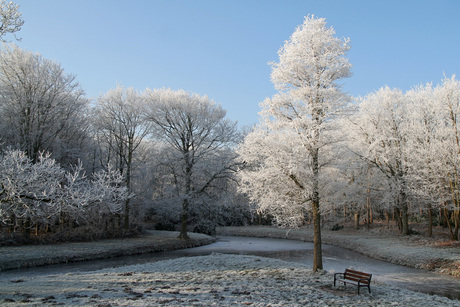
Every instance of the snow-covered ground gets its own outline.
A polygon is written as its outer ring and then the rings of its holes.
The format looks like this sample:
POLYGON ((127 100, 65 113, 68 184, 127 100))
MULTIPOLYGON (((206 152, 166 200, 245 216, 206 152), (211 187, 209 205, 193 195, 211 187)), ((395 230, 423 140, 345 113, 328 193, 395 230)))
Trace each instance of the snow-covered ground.
MULTIPOLYGON (((256 256, 217 254, 206 256, 190 257, 88 272, 59 274, 45 276, 23 277, 0 281, 0 306, 13 306, 62 305, 70 306, 280 306, 460 306, 460 301, 411 291, 373 282, 371 286, 372 294, 362 288, 360 296, 353 285, 333 287, 333 274, 325 272, 313 274, 310 267, 303 264, 256 256)), ((448 240, 440 243, 439 239, 425 239, 420 236, 405 237, 379 231, 330 231, 324 230, 322 242, 359 250, 374 257, 413 266, 425 266, 437 259, 458 266, 459 247, 448 240)), ((104 252, 129 248, 136 249, 154 243, 159 251, 174 241, 177 233, 153 232, 144 239, 130 240, 95 242, 72 244, 73 249, 61 253, 81 252, 88 257, 89 250, 104 252)), ((285 230, 268 227, 230 227, 218 230, 227 234, 285 238, 309 241, 313 238, 311 229, 285 230)), ((28 261, 32 254, 38 257, 36 248, 21 247, 12 251, 24 261, 28 261)), ((63 257, 58 250, 53 250, 54 257, 63 257)))
POLYGON ((375 284, 371 286, 372 293, 367 293, 367 289, 362 289, 360 296, 356 292, 356 287, 349 285, 346 289, 342 286, 334 288, 332 284, 333 276, 327 273, 314 274, 309 267, 301 264, 255 256, 213 254, 208 256, 189 257, 84 273, 53 275, 12 280, 1 285, 0 298, 3 306, 34 305, 50 305, 63 304, 67 306, 155 306, 159 305, 178 306, 363 306, 460 306, 460 302, 442 297, 428 295, 399 288, 393 288, 385 285, 375 284))
MULTIPOLYGON (((351 228, 347 228, 337 231, 322 229, 322 243, 349 249, 363 254, 372 258, 410 267, 428 269, 442 274, 451 275, 460 278, 460 242, 451 240, 440 233, 430 238, 423 235, 413 235, 409 236, 399 235, 396 230, 390 230, 385 227, 375 227, 369 230, 365 229, 355 230, 351 228)), ((304 227, 297 229, 284 229, 266 226, 249 226, 245 227, 224 227, 217 230, 222 235, 227 235, 280 238, 312 242, 314 236, 312 227, 304 227)), ((437 232, 443 230, 439 228, 437 232)))
POLYGON ((32 245, 18 246, 0 246, 0 271, 14 269, 52 264, 86 261, 132 255, 174 250, 199 246, 209 244, 216 241, 216 239, 206 235, 195 233, 189 233, 190 241, 185 241, 178 239, 179 232, 163 231, 155 230, 138 237, 119 239, 110 239, 88 242, 78 242, 55 244, 32 245))

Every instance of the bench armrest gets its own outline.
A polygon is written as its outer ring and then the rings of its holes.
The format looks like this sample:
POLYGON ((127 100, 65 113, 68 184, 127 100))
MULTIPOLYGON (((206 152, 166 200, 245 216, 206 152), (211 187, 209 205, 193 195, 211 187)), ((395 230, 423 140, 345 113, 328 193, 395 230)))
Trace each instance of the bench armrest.
POLYGON ((335 273, 334 276, 334 280, 336 280, 338 275, 340 275, 344 277, 345 273, 335 273))

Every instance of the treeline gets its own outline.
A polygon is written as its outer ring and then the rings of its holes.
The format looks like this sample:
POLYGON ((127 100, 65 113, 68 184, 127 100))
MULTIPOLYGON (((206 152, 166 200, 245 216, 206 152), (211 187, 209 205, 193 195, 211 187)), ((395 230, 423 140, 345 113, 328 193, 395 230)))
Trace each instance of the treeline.
POLYGON ((369 225, 376 219, 395 220, 401 234, 411 234, 410 222, 426 222, 428 235, 432 234, 432 224, 447 226, 452 239, 457 240, 460 226, 460 192, 459 187, 460 171, 460 83, 454 76, 445 79, 438 85, 428 84, 416 86, 407 92, 384 87, 362 98, 352 98, 341 89, 340 80, 350 76, 351 65, 345 56, 350 47, 348 38, 336 39, 334 28, 326 26, 325 18, 308 16, 279 51, 279 62, 272 64, 271 79, 278 93, 261 103, 260 124, 247 135, 237 151, 248 164, 241 172, 241 188, 262 215, 269 217, 273 224, 282 227, 297 227, 307 222, 315 224, 315 265, 321 269, 320 224, 326 219, 335 223, 354 220, 357 226, 364 221, 369 225))
POLYGON ((0 51, 0 142, 3 153, 1 158, 4 165, 2 187, 0 192, 1 218, 0 224, 2 231, 18 233, 26 236, 61 231, 70 236, 69 228, 76 232, 79 227, 91 225, 85 232, 91 237, 91 232, 101 237, 101 232, 123 233, 135 231, 146 221, 160 228, 181 229, 181 237, 186 239, 188 228, 212 234, 217 224, 244 224, 251 216, 247 201, 237 193, 234 175, 240 165, 233 150, 241 138, 235 122, 226 119, 226 111, 210 98, 179 90, 162 89, 139 91, 119 86, 92 101, 86 98, 73 75, 66 74, 58 63, 45 59, 41 56, 21 49, 14 45, 9 45, 0 51), (123 187, 129 197, 109 193, 107 189, 123 187), (118 179, 113 182, 99 182, 102 173, 118 179), (106 211, 107 199, 116 198, 116 207, 106 211), (100 205, 87 205, 91 197, 99 199, 100 205), (10 162, 19 157, 21 162, 10 162))

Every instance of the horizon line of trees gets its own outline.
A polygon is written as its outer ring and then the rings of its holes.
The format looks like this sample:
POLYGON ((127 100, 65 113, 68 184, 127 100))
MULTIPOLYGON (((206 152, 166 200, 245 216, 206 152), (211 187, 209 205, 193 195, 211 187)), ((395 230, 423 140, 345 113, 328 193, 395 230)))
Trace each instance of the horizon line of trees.
MULTIPOLYGON (((250 214, 248 208, 234 202, 245 199, 237 195, 234 175, 240 164, 233 149, 238 143, 241 137, 235 122, 228 120, 221 106, 208 97, 180 90, 162 89, 146 89, 142 92, 119 85, 91 102, 86 97, 73 75, 66 74, 58 63, 45 59, 41 55, 23 50, 14 45, 9 45, 0 50, 0 149, 4 151, 4 159, 9 156, 9 149, 20 151, 34 165, 39 165, 44 155, 68 172, 77 167, 89 176, 112 169, 123 179, 115 185, 126 187, 129 197, 125 197, 121 212, 117 210, 119 228, 126 232, 137 229, 147 213, 165 227, 170 228, 180 220, 180 238, 188 239, 187 231, 191 224, 195 230, 210 233, 215 233, 216 220, 222 223, 245 223, 250 214)), ((22 229, 21 234, 43 223, 43 215, 49 218, 47 225, 56 223, 52 214, 35 213, 33 209, 16 214, 10 213, 25 205, 17 199, 0 198, 1 210, 8 212, 0 223, 3 230, 22 229)), ((39 211, 48 206, 47 200, 41 199, 42 205, 30 207, 39 211)), ((42 234, 47 233, 50 227, 40 227, 42 234)), ((81 205, 80 214, 85 214, 86 206, 81 205)), ((45 180, 45 176, 35 176, 35 180, 45 180)), ((68 222, 76 227, 82 223, 68 222)))

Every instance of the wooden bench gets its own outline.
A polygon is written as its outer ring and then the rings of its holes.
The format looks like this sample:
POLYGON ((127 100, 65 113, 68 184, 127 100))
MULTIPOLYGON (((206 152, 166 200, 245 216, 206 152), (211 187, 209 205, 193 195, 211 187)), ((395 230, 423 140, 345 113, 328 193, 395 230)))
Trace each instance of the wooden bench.
POLYGON ((334 287, 336 286, 336 282, 343 282, 346 287, 347 282, 348 283, 352 284, 357 285, 358 289, 358 295, 361 287, 367 287, 370 294, 370 291, 371 293, 370 286, 372 275, 373 274, 370 274, 354 270, 348 269, 346 269, 344 273, 335 273, 334 276, 334 287))

